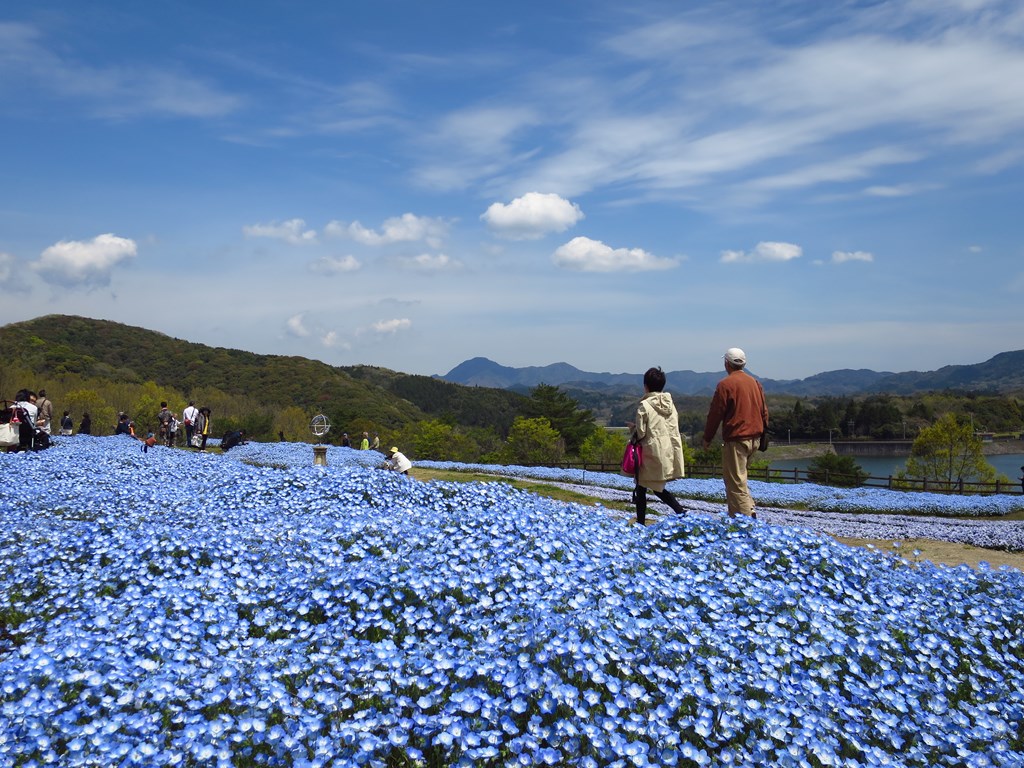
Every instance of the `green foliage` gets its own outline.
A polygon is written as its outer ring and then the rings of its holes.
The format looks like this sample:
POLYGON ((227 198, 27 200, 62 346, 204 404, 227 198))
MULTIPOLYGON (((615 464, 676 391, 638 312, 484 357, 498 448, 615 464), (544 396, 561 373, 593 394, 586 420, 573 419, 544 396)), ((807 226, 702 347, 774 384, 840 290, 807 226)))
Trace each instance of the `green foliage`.
POLYGON ((559 463, 565 454, 564 445, 559 434, 546 418, 531 418, 517 417, 514 421, 502 456, 506 463, 528 465, 537 464, 541 465, 559 463))
POLYGON ((721 443, 716 441, 707 448, 702 447, 692 451, 692 462, 701 466, 721 466, 722 462, 722 453, 723 447, 721 443))
MULTIPOLYGON (((310 415, 302 408, 292 405, 275 412, 271 429, 272 434, 283 433, 288 442, 306 442, 312 440, 312 434, 310 430, 310 423, 314 414, 310 415)), ((336 429, 332 425, 332 431, 336 429)))
POLYGON ((924 428, 914 442, 904 475, 908 478, 949 483, 966 482, 995 482, 997 472, 986 460, 982 452, 982 441, 974 433, 969 422, 962 422, 955 414, 947 413, 931 426, 924 428))
POLYGON ((842 456, 829 452, 817 457, 811 461, 808 467, 808 475, 810 480, 820 484, 847 487, 854 487, 862 484, 868 475, 852 456, 842 456))
POLYGON ((480 445, 459 427, 437 420, 419 421, 409 434, 410 456, 414 458, 444 461, 454 461, 471 462, 478 461, 480 456, 480 445))
POLYGON ((588 464, 616 464, 621 461, 628 439, 627 435, 623 432, 599 428, 583 441, 579 454, 581 459, 588 464))
POLYGON ((571 455, 578 455, 583 443, 597 428, 591 411, 580 409, 576 400, 558 387, 544 384, 540 384, 531 390, 529 399, 525 405, 524 412, 527 417, 546 419, 549 423, 561 436, 565 444, 565 450, 571 455))

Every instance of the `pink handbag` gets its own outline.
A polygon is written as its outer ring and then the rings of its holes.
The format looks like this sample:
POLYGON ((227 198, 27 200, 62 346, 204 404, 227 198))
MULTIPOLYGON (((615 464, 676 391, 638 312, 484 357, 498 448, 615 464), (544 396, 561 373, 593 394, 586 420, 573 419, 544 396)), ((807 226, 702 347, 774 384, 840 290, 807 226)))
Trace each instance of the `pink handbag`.
POLYGON ((641 444, 630 441, 627 445, 622 461, 622 471, 626 474, 637 476, 643 461, 643 452, 641 444))

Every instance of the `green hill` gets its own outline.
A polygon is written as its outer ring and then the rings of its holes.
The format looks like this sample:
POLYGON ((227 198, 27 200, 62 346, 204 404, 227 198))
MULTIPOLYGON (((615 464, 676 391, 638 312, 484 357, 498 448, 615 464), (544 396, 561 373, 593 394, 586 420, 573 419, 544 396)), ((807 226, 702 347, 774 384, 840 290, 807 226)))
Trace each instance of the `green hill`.
POLYGON ((469 387, 367 366, 343 368, 300 357, 263 355, 188 342, 157 332, 110 321, 63 315, 51 315, 0 327, 0 358, 5 362, 0 378, 0 395, 10 398, 22 386, 46 381, 52 397, 62 384, 65 390, 154 383, 160 390, 170 389, 184 397, 215 392, 230 398, 246 399, 248 409, 277 410, 296 405, 307 413, 326 412, 336 425, 357 425, 359 429, 400 429, 421 419, 442 418, 459 425, 491 427, 504 434, 518 411, 523 396, 501 390, 469 387))

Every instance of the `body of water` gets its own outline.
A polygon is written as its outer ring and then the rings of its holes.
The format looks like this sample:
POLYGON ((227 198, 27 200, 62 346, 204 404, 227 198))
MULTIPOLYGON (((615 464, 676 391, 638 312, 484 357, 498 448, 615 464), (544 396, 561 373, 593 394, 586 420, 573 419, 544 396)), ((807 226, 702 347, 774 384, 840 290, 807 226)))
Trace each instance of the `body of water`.
MULTIPOLYGON (((853 456, 855 462, 859 465, 870 475, 876 477, 887 477, 893 475, 905 468, 906 457, 853 456)), ((1021 468, 1024 464, 1024 454, 1014 454, 990 455, 985 457, 989 464, 993 466, 999 474, 1007 477, 1012 481, 1019 481, 1021 474, 1021 468)), ((806 470, 811 461, 810 459, 776 461, 771 463, 771 469, 797 469, 806 470)))

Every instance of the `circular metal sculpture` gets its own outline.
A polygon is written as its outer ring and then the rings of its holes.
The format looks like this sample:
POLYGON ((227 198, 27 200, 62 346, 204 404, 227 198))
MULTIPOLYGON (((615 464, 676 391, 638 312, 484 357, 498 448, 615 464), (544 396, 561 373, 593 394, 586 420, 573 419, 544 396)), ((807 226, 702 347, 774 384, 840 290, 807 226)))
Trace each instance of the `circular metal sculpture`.
POLYGON ((327 466, 327 446, 322 444, 322 439, 330 430, 330 423, 326 416, 322 414, 315 415, 310 423, 310 430, 317 439, 317 444, 313 446, 314 460, 314 465, 327 466))
POLYGON ((313 435, 319 439, 320 439, 329 432, 331 426, 329 421, 326 416, 322 414, 315 415, 310 424, 310 429, 313 435))

